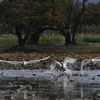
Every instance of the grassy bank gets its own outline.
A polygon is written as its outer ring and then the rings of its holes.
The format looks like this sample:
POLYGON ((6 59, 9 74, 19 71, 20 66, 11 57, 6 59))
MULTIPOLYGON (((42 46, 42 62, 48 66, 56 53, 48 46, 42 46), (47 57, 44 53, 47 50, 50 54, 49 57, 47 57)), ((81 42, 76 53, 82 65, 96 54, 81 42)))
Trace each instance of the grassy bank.
MULTIPOLYGON (((65 40, 64 36, 63 36, 59 34, 41 34, 40 38, 38 42, 38 45, 42 45, 49 46, 47 45, 52 46, 61 46, 65 44, 65 40)), ((92 46, 96 45, 99 45, 100 43, 100 35, 98 34, 93 34, 90 33, 86 34, 78 34, 77 37, 77 44, 75 45, 66 45, 69 46, 81 46, 94 45, 92 46)), ((18 45, 18 40, 16 36, 14 35, 8 34, 10 35, 0 35, 0 46, 4 45, 7 46, 13 46, 18 45)), ((27 46, 27 43, 26 44, 27 46)))
POLYGON ((41 45, 50 45, 57 46, 64 45, 65 44, 65 40, 64 36, 57 34, 43 34, 40 36, 39 43, 41 45))
POLYGON ((78 37, 76 45, 65 45, 64 47, 64 42, 65 40, 63 36, 62 35, 58 35, 54 34, 50 35, 42 34, 39 41, 39 45, 37 46, 38 47, 34 46, 26 45, 25 47, 21 47, 17 46, 18 44, 18 42, 16 41, 18 41, 16 36, 0 36, 0 46, 13 46, 10 48, 3 48, 5 49, 0 48, 0 52, 11 52, 9 53, 16 52, 22 52, 29 53, 33 52, 40 53, 52 53, 50 54, 55 53, 55 54, 58 53, 74 54, 87 54, 85 53, 89 54, 100 53, 100 49, 98 48, 88 48, 91 46, 98 46, 100 45, 98 35, 94 34, 96 35, 91 35, 89 34, 85 36, 86 35, 78 35, 78 37), (39 49, 38 46, 39 46, 41 47, 39 49), (90 41, 92 40, 93 42, 90 41), (97 42, 94 42, 95 41, 97 42), (78 48, 75 48, 76 47, 78 48), (83 48, 84 47, 86 48, 83 48))
POLYGON ((62 46, 60 47, 56 46, 58 47, 51 46, 53 47, 49 46, 51 47, 47 46, 49 47, 45 46, 40 46, 42 47, 34 46, 26 46, 24 47, 14 46, 12 47, 1 51, 1 53, 19 53, 17 52, 22 53, 34 53, 32 52, 37 53, 45 54, 43 53, 50 54, 65 54, 63 53, 68 54, 100 54, 100 47, 90 47, 92 46, 82 47, 79 46, 75 47, 66 47, 62 46))
POLYGON ((12 35, 8 35, 4 34, 6 35, 0 35, 0 46, 11 46, 18 45, 18 42, 16 41, 18 41, 16 36, 12 35))

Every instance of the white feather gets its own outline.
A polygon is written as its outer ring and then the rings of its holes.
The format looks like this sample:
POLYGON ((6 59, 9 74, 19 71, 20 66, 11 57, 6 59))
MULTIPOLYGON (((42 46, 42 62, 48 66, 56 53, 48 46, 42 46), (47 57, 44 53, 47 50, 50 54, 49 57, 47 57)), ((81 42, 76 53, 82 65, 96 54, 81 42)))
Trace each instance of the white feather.
POLYGON ((91 62, 91 59, 85 59, 83 60, 82 60, 81 65, 81 69, 80 72, 82 76, 83 73, 83 66, 91 62))
POLYGON ((66 69, 64 70, 68 69, 68 64, 72 64, 76 62, 77 60, 78 59, 74 59, 69 57, 65 57, 63 64, 63 69, 66 69))
POLYGON ((35 60, 25 61, 26 60, 22 59, 24 61, 12 61, 0 60, 0 62, 6 62, 4 63, 14 64, 25 65, 34 63, 39 62, 43 60, 48 60, 46 59, 50 58, 50 56, 47 57, 42 59, 35 60))

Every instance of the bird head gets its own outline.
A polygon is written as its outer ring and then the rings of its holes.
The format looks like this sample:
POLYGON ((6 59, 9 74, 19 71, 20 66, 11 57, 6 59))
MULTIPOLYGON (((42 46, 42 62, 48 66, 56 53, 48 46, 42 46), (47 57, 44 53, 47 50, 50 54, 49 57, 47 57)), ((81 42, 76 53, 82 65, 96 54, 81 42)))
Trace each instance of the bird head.
POLYGON ((22 59, 20 60, 24 61, 26 60, 22 59))

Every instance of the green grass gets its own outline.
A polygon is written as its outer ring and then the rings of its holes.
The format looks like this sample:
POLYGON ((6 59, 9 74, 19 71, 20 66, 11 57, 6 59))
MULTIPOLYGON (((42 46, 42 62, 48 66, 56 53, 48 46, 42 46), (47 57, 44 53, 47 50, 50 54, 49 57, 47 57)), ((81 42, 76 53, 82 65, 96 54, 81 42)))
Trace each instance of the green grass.
POLYGON ((3 53, 12 53, 13 52, 14 53, 21 52, 25 53, 38 52, 38 50, 27 46, 23 47, 21 47, 17 45, 15 46, 13 46, 9 48, 2 51, 0 52, 3 53))
MULTIPOLYGON (((56 46, 60 46, 65 44, 65 40, 64 36, 57 34, 59 35, 54 34, 50 35, 51 34, 41 34, 39 41, 39 44, 37 45, 45 45, 56 46)), ((66 45, 69 46, 87 46, 87 45, 89 46, 92 45, 90 46, 94 45, 92 46, 96 45, 100 45, 100 35, 98 34, 92 34, 80 35, 80 33, 77 37, 77 43, 74 45, 66 45)), ((18 45, 18 41, 16 36, 6 35, 0 35, 0 45, 3 46, 1 45, 8 46, 13 46, 18 45)))
POLYGON ((58 34, 58 35, 54 34, 50 35, 48 34, 49 35, 45 34, 42 34, 39 40, 39 44, 42 45, 50 45, 57 46, 64 45, 65 44, 65 40, 64 36, 58 34))
POLYGON ((100 53, 100 49, 98 48, 88 48, 82 49, 84 48, 80 49, 74 49, 76 48, 68 49, 64 49, 62 48, 64 47, 60 47, 63 49, 58 49, 57 48, 54 50, 49 50, 48 52, 48 49, 39 48, 35 48, 32 46, 33 47, 28 46, 22 47, 16 46, 14 46, 10 48, 2 51, 1 53, 13 53, 11 52, 15 53, 19 52, 30 53, 34 52, 44 54, 42 53, 53 54, 64 54, 62 53, 71 54, 96 54, 100 53))
MULTIPOLYGON (((28 53, 32 52, 43 53, 52 53, 50 54, 55 53, 60 53, 75 54, 82 54, 91 53, 89 54, 96 53, 100 53, 100 49, 96 48, 98 49, 76 49, 66 50, 60 49, 62 50, 57 50, 49 51, 38 48, 33 47, 29 45, 27 45, 24 47, 20 47, 18 46, 17 37, 13 36, 15 37, 9 36, 0 36, 0 45, 3 46, 3 45, 6 46, 12 46, 12 48, 9 48, 11 49, 0 51, 3 52, 12 52, 10 53, 15 52, 23 52, 28 53)), ((51 46, 60 46, 64 45, 64 43, 65 39, 62 35, 58 35, 52 34, 54 35, 48 35, 45 34, 41 35, 39 42, 39 44, 46 46, 48 45, 51 46)), ((67 47, 76 47, 91 46, 96 46, 100 45, 100 43, 98 42, 94 42, 94 44, 92 40, 92 42, 89 41, 90 39, 93 40, 93 39, 90 38, 95 38, 94 37, 98 39, 98 36, 96 35, 97 36, 93 35, 88 35, 88 33, 86 37, 84 35, 82 36, 83 35, 78 35, 78 40, 76 44, 74 45, 65 45, 67 47), (83 42, 84 38, 86 38, 89 37, 89 38, 88 40, 87 38, 88 42, 84 41, 83 42)))
POLYGON ((17 40, 18 42, 17 37, 13 36, 15 37, 4 35, 0 35, 0 46, 11 46, 18 45, 18 43, 17 40))
POLYGON ((98 34, 86 34, 78 37, 79 39, 78 40, 82 42, 97 43, 100 43, 100 35, 98 34))

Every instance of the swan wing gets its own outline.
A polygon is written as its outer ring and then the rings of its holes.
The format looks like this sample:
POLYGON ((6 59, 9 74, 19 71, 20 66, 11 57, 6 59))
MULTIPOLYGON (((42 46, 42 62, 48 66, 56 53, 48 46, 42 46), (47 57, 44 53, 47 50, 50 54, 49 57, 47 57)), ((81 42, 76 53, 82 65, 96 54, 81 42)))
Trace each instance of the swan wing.
POLYGON ((93 59, 90 59, 94 62, 99 62, 100 61, 100 57, 97 57, 93 59))
POLYGON ((61 68, 62 65, 59 61, 55 60, 54 59, 55 63, 56 64, 58 64, 61 68))
POLYGON ((42 59, 39 60, 46 60, 50 58, 50 56, 47 57, 42 59))
POLYGON ((30 64, 39 62, 43 60, 46 60, 50 58, 50 56, 47 57, 42 59, 34 60, 26 61, 25 60, 26 64, 30 64))
POLYGON ((20 61, 9 61, 3 60, 2 62, 8 63, 11 64, 22 64, 22 62, 20 61))
POLYGON ((0 62, 5 62, 7 60, 0 60, 0 62))
POLYGON ((93 60, 89 59, 86 59, 82 60, 81 64, 81 68, 80 73, 83 74, 83 66, 91 62, 93 60))
POLYGON ((84 59, 83 61, 82 59, 82 64, 85 65, 91 62, 91 60, 89 59, 84 59))
POLYGON ((55 60, 53 60, 50 66, 50 70, 54 70, 56 66, 55 60))
POLYGON ((54 61, 56 66, 55 67, 56 69, 61 71, 62 69, 62 65, 59 61, 55 60, 54 61))
POLYGON ((53 60, 50 66, 50 69, 53 70, 56 68, 59 69, 61 69, 62 64, 56 60, 53 60))
POLYGON ((30 64, 40 62, 42 60, 32 60, 28 61, 25 61, 26 64, 30 64))
POLYGON ((69 57, 65 57, 64 62, 67 63, 65 62, 74 63, 78 60, 76 59, 74 59, 69 57))
POLYGON ((69 57, 65 57, 63 64, 63 67, 65 70, 68 69, 69 64, 72 64, 76 62, 77 60, 78 59, 74 59, 69 57))
POLYGON ((63 66, 63 68, 64 70, 68 69, 68 65, 69 61, 67 57, 64 59, 63 66))

